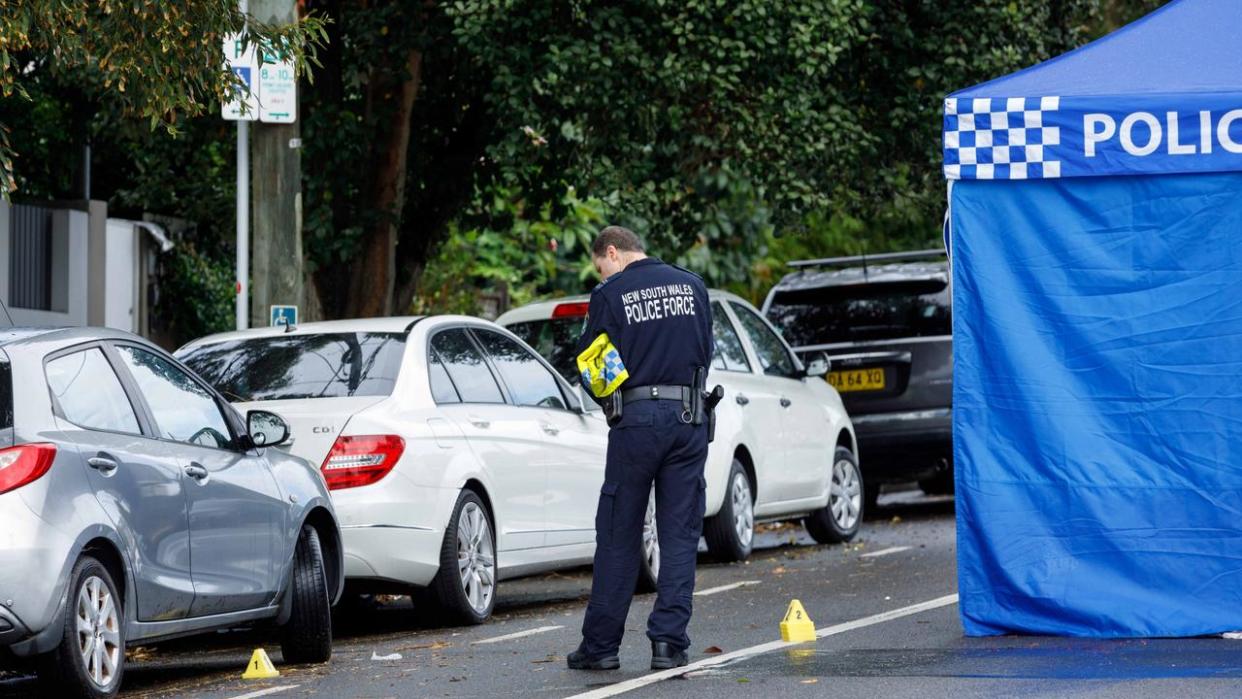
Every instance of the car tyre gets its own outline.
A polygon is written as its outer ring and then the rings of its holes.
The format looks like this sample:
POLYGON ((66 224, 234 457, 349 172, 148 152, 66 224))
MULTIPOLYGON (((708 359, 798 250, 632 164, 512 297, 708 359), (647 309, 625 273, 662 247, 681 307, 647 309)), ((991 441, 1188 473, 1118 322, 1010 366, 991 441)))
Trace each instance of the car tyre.
POLYGON ((704 534, 709 552, 716 559, 726 562, 742 561, 748 558, 752 550, 754 534, 754 500, 750 482, 742 463, 736 457, 732 463, 723 503, 719 512, 704 523, 704 534))
POLYGON ((331 603, 322 551, 318 534, 314 527, 304 526, 296 548, 290 589, 292 609, 289 619, 282 629, 281 647, 284 661, 291 664, 318 663, 328 662, 332 654, 332 636, 331 603))
POLYGON ((125 652, 123 605, 111 575, 102 562, 86 554, 73 567, 63 613, 63 631, 59 644, 52 650, 37 659, 37 673, 46 696, 59 698, 110 699, 118 694, 124 672, 125 652))
POLYGON ((836 447, 831 474, 828 505, 805 518, 804 522, 808 532, 816 541, 822 544, 848 542, 856 536, 860 528, 865 508, 865 489, 860 469, 852 452, 844 447, 836 447))
POLYGON ((655 514, 655 497, 653 489, 649 497, 648 507, 644 517, 642 547, 642 560, 637 585, 637 591, 643 593, 656 592, 658 581, 660 549, 655 514))
POLYGON ((484 623, 490 616, 494 607, 497 579, 495 528, 490 514, 479 496, 469 489, 462 489, 447 526, 441 550, 439 571, 428 586, 444 618, 449 621, 473 625, 484 623))

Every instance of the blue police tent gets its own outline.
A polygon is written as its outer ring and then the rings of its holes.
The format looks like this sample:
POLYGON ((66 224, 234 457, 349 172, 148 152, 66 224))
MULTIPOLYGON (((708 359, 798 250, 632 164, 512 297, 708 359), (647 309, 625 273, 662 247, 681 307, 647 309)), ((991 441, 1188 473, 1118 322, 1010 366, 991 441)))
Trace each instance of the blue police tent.
POLYGON ((1035 67, 954 94, 945 100, 944 141, 950 205, 948 228, 954 283, 955 386, 954 408, 960 607, 966 634, 1031 633, 1099 637, 1191 636, 1242 629, 1242 3, 1237 0, 1180 0, 1099 41, 1035 67))

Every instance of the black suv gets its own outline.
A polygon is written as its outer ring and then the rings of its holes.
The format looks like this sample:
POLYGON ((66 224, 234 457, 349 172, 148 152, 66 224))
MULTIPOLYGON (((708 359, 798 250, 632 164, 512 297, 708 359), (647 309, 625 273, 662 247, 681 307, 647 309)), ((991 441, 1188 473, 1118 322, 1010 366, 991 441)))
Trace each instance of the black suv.
POLYGON ((831 361, 830 382, 837 388, 855 425, 865 470, 869 504, 874 504, 881 483, 917 480, 928 494, 953 493, 951 412, 952 376, 951 296, 948 264, 942 251, 926 251, 791 262, 796 271, 785 276, 770 292, 762 310, 806 362, 812 354, 825 353, 831 361))

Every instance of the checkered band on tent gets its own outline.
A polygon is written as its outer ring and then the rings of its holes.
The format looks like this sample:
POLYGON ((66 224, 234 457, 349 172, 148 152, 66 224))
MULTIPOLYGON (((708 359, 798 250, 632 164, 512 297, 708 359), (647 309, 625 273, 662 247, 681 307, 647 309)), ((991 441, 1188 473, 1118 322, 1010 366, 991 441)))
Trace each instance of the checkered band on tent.
POLYGON ((944 175, 949 179, 1021 179, 1054 178, 1061 176, 1061 161, 1050 158, 1052 148, 1061 144, 1060 127, 1044 125, 1044 114, 1059 110, 1060 97, 1000 98, 946 99, 944 136, 945 154, 944 175))

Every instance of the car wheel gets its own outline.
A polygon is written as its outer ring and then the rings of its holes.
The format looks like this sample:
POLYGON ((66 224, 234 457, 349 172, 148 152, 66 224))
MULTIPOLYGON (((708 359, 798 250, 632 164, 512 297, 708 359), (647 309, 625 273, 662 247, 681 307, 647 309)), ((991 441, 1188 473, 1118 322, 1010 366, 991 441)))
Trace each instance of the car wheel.
POLYGON ((481 624, 489 618, 494 607, 497 577, 494 529, 490 516, 479 496, 470 490, 462 490, 447 527, 441 551, 439 571, 430 586, 436 600, 441 609, 451 620, 467 624, 481 624))
POLYGON ((317 531, 312 526, 304 526, 296 547, 290 591, 292 608, 289 620, 283 626, 281 644, 284 662, 294 664, 327 662, 332 654, 331 603, 322 551, 317 531))
POLYGON ((827 507, 814 512, 805 519, 806 529, 818 543, 836 543, 851 541, 859 531, 864 511, 864 484, 855 457, 849 449, 838 446, 834 455, 827 507))
POLYGON ((74 567, 70 577, 70 585, 63 615, 63 630, 59 645, 38 659, 38 674, 48 696, 99 699, 108 699, 117 695, 123 675, 125 652, 122 604, 111 575, 98 560, 90 556, 83 556, 74 567))
POLYGON ((657 588, 660 559, 660 551, 655 512, 655 497, 653 489, 649 497, 649 501, 644 518, 642 537, 642 561, 637 586, 639 592, 654 592, 657 588))
POLYGON ((709 552, 717 559, 728 562, 745 560, 751 553, 754 534, 754 507, 751 486, 742 463, 734 458, 727 485, 724 501, 718 514, 708 519, 703 528, 709 552))

